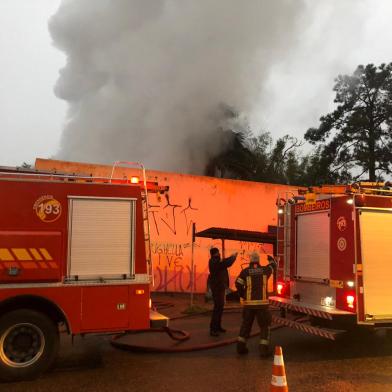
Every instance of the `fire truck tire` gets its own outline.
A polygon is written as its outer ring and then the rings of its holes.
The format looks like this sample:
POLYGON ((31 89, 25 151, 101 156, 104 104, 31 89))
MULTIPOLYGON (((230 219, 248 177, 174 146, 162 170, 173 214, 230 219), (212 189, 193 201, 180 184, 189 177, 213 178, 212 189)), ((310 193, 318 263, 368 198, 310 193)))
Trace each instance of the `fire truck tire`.
POLYGON ((50 368, 53 364, 57 356, 59 348, 59 333, 58 328, 54 321, 43 313, 28 309, 20 309, 3 314, 0 320, 0 379, 3 381, 16 381, 34 379, 50 368))

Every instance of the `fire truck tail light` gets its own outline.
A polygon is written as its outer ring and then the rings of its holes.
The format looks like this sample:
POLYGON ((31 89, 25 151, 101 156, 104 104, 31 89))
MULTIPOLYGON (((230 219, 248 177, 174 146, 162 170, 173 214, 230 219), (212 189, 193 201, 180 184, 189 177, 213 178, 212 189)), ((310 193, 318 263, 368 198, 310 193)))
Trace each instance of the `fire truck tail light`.
POLYGON ((136 291, 136 295, 143 295, 145 291, 141 289, 137 290, 136 291))
POLYGON ((354 308, 354 304, 355 298, 353 295, 347 295, 346 298, 347 306, 352 309, 354 308))
POLYGON ((354 286, 354 282, 352 281, 347 281, 347 285, 348 287, 353 288, 354 286))
POLYGON ((139 182, 139 177, 135 176, 132 176, 130 180, 131 183, 134 184, 138 184, 139 182))
POLYGON ((284 284, 282 282, 278 282, 277 285, 277 293, 278 295, 282 295, 284 287, 284 284))
POLYGON ((351 198, 347 200, 347 204, 352 205, 354 201, 353 200, 352 198, 351 198))
POLYGON ((329 296, 325 297, 322 297, 321 300, 321 305, 323 306, 330 307, 334 307, 336 306, 336 302, 334 298, 329 296))

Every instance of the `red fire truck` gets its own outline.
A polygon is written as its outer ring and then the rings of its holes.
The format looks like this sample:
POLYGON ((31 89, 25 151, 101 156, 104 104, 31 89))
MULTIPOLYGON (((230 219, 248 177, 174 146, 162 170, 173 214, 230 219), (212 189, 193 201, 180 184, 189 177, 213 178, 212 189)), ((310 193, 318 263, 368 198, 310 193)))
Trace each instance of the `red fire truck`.
POLYGON ((155 183, 148 183, 137 178, 123 179, 107 178, 97 178, 13 170, 3 168, 0 173, 0 378, 4 380, 18 380, 31 378, 40 374, 53 364, 59 348, 59 330, 61 325, 69 334, 110 333, 149 328, 150 324, 149 290, 152 274, 149 240, 147 191, 162 192, 166 190, 155 183))
POLYGON ((327 186, 315 188, 310 191, 284 195, 277 200, 278 214, 277 243, 277 254, 279 261, 277 291, 277 295, 271 298, 271 303, 281 308, 281 317, 274 318, 277 323, 309 333, 334 340, 338 333, 361 325, 373 328, 386 328, 392 325, 392 186, 376 183, 358 183, 350 186, 327 186), (290 316, 296 314, 297 320, 290 316))

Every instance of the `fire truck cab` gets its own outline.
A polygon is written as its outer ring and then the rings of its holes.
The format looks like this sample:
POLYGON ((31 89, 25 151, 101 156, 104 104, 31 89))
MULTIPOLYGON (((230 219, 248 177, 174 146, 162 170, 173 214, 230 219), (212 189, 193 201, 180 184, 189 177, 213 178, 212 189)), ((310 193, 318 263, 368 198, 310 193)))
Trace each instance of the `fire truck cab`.
POLYGON ((371 328, 386 328, 392 325, 392 188, 388 185, 376 183, 358 183, 350 186, 325 186, 279 197, 277 201, 278 212, 277 257, 279 261, 277 291, 277 295, 271 298, 271 303, 281 308, 281 317, 275 317, 275 322, 315 335, 333 339, 340 333, 361 325, 371 328), (293 313, 304 316, 296 320, 289 317, 293 313))
POLYGON ((61 325, 69 334, 110 333, 150 328, 150 286, 152 274, 150 256, 147 191, 161 192, 166 190, 153 183, 131 179, 98 178, 63 175, 52 173, 19 172, 7 169, 0 172, 0 378, 7 381, 33 378, 53 365, 59 346, 59 332, 61 325))

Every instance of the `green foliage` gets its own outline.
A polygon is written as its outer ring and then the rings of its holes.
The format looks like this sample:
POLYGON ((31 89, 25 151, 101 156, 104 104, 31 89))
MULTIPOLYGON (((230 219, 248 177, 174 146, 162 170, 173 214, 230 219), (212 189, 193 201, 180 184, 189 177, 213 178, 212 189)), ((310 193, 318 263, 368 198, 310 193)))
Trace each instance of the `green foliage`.
POLYGON ((335 181, 342 182, 352 179, 360 179, 366 172, 370 181, 382 180, 383 175, 392 173, 392 135, 391 131, 392 111, 392 63, 387 65, 383 64, 377 67, 370 63, 365 67, 360 64, 353 75, 338 75, 334 89, 336 96, 334 102, 338 105, 334 111, 320 118, 320 124, 318 128, 309 128, 305 135, 305 140, 319 147, 320 163, 327 166, 329 173, 323 173, 335 181))
POLYGON ((247 180, 253 181, 298 185, 307 185, 305 182, 308 168, 308 158, 302 158, 296 151, 302 144, 297 139, 287 136, 279 139, 274 143, 270 133, 264 132, 257 136, 248 131, 245 133, 239 131, 235 132, 231 130, 220 131, 226 140, 225 144, 226 148, 219 154, 211 159, 206 168, 205 174, 216 177, 247 180))
POLYGON ((249 143, 252 156, 252 175, 248 180, 276 183, 295 184, 299 184, 300 178, 298 172, 300 164, 298 156, 293 149, 299 148, 302 144, 295 139, 287 135, 277 140, 274 145, 271 135, 267 132, 263 132, 257 137, 251 137, 249 143))
POLYGON ((205 171, 205 175, 214 176, 225 178, 244 179, 250 178, 250 160, 251 153, 247 147, 245 141, 245 135, 240 132, 236 132, 229 130, 219 130, 220 141, 224 146, 223 151, 214 157, 210 159, 205 171))
POLYGON ((248 120, 244 118, 232 107, 225 105, 220 105, 214 114, 219 117, 216 133, 214 142, 218 142, 220 146, 220 152, 210 158, 205 169, 205 174, 210 176, 233 179, 296 185, 315 185, 313 171, 316 157, 302 157, 297 149, 304 144, 293 137, 287 135, 274 142, 269 132, 262 132, 256 136, 252 132, 248 120))
POLYGON ((216 118, 213 120, 217 123, 217 127, 214 139, 210 141, 218 145, 219 153, 212 156, 209 160, 205 170, 206 175, 225 178, 242 179, 248 179, 251 175, 251 152, 247 144, 247 139, 251 133, 249 124, 246 118, 242 118, 239 113, 232 107, 221 103, 214 113, 216 118))
POLYGON ((315 146, 314 150, 306 155, 302 155, 299 149, 303 143, 288 135, 275 141, 268 132, 261 132, 257 137, 253 134, 246 118, 238 122, 240 115, 235 109, 223 105, 220 114, 226 121, 226 127, 220 127, 217 131, 220 138, 221 152, 210 160, 206 170, 207 175, 228 178, 306 186, 326 184, 347 183, 357 180, 367 179, 371 181, 383 180, 383 176, 391 176, 392 169, 392 63, 377 67, 372 64, 358 66, 353 75, 338 75, 334 85, 336 107, 332 112, 321 117, 319 128, 309 128, 305 134, 305 140, 315 146))

